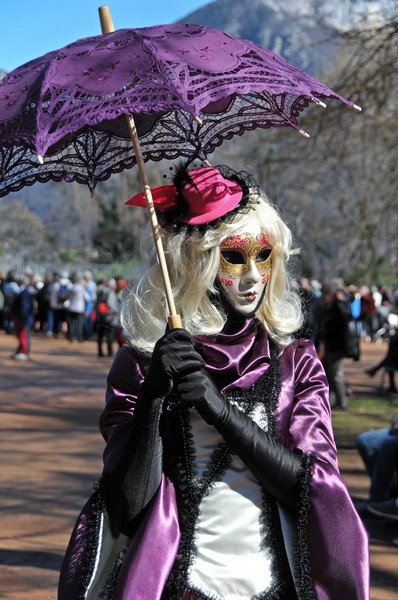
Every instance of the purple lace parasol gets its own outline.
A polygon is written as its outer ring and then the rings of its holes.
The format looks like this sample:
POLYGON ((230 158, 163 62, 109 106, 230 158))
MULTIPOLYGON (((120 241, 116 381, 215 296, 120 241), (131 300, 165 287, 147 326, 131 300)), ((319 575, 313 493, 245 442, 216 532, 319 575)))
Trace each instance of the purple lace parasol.
POLYGON ((288 126, 299 130, 298 115, 310 102, 327 97, 335 98, 356 109, 353 104, 275 54, 249 41, 232 37, 220 31, 197 25, 175 24, 136 29, 123 29, 104 35, 79 40, 57 51, 51 52, 20 67, 7 75, 0 84, 0 196, 40 181, 56 180, 77 181, 93 189, 98 181, 135 164, 135 157, 124 115, 134 115, 144 160, 156 160, 196 156, 203 160, 225 140, 251 129, 288 126))

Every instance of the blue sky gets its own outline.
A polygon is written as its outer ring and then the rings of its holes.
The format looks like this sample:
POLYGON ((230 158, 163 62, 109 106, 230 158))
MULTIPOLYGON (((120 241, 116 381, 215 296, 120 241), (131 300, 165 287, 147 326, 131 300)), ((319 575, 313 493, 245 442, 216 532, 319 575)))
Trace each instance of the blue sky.
POLYGON ((100 26, 98 14, 98 6, 109 5, 115 29, 143 27, 158 24, 171 23, 186 16, 191 12, 211 2, 210 0, 111 0, 102 2, 100 0, 20 0, 0 0, 0 21, 2 25, 0 39, 0 70, 10 71, 26 62, 42 55, 49 51, 57 49, 80 38, 100 34, 100 26))

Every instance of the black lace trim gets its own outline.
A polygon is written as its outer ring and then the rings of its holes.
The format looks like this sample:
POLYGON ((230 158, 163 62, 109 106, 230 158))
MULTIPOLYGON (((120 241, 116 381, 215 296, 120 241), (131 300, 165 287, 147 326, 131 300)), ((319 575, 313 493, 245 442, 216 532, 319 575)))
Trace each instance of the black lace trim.
POLYGON ((95 565, 100 533, 101 516, 105 508, 104 491, 104 482, 102 477, 93 485, 92 508, 89 515, 87 527, 87 550, 84 554, 82 560, 82 567, 79 587, 80 591, 79 595, 75 600, 84 600, 86 596, 87 591, 95 565))
MULTIPOLYGON (((293 550, 294 572, 295 584, 298 589, 298 596, 300 600, 316 600, 316 596, 313 583, 311 564, 311 557, 308 545, 308 516, 310 508, 310 486, 313 472, 313 468, 316 458, 313 454, 303 454, 302 459, 301 470, 299 474, 299 482, 300 498, 298 516, 297 520, 298 522, 296 537, 293 550)), ((277 364, 273 367, 278 370, 278 377, 272 379, 280 387, 271 394, 270 400, 266 405, 267 416, 269 420, 268 429, 269 433, 275 437, 278 437, 278 429, 276 415, 281 383, 280 363, 277 359, 277 364)), ((272 350, 273 343, 271 346, 271 361, 273 361, 272 350)))
POLYGON ((199 515, 199 506, 203 497, 208 494, 217 481, 221 480, 231 461, 232 453, 230 446, 226 442, 221 442, 215 447, 206 469, 200 479, 195 468, 195 453, 193 437, 187 408, 178 405, 181 438, 177 461, 178 486, 179 494, 179 517, 181 534, 181 540, 175 563, 162 597, 168 600, 172 598, 179 598, 179 592, 186 589, 186 583, 194 555, 192 551, 195 547, 195 528, 199 515))
MULTIPOLYGON (((209 595, 204 593, 200 590, 194 587, 183 591, 178 594, 178 600, 220 600, 220 597, 216 595, 209 595)), ((294 600, 291 596, 287 596, 283 590, 275 590, 271 595, 270 592, 258 595, 253 596, 252 600, 294 600)), ((170 598, 167 600, 171 600, 170 598)))
MULTIPOLYGON (((95 566, 98 553, 98 546, 100 542, 101 521, 102 515, 105 510, 104 487, 104 480, 102 476, 93 484, 92 506, 87 525, 87 538, 86 551, 83 555, 82 560, 82 567, 79 585, 79 595, 73 600, 85 600, 87 592, 95 566)), ((110 573, 105 583, 98 596, 98 600, 113 600, 116 580, 129 546, 130 539, 120 552, 115 560, 110 573)))
POLYGON ((178 596, 178 600, 220 600, 219 595, 209 595, 203 592, 199 589, 194 586, 192 586, 180 592, 178 596))
MULTIPOLYGON (((220 481, 230 464, 234 452, 227 443, 221 442, 217 445, 210 458, 205 470, 199 479, 195 466, 195 453, 192 431, 187 410, 179 407, 180 429, 180 450, 177 461, 180 519, 180 526, 182 534, 180 545, 174 566, 165 588, 162 598, 169 600, 176 598, 212 600, 212 596, 205 594, 199 589, 188 587, 188 576, 195 554, 195 528, 199 515, 199 506, 203 497, 209 494, 216 482, 220 481)), ((236 389, 228 391, 224 396, 231 402, 238 403, 243 411, 251 417, 256 407, 260 405, 265 414, 269 431, 273 437, 277 435, 276 411, 281 385, 281 376, 279 356, 279 350, 275 344, 271 344, 271 364, 266 373, 246 392, 236 389)), ((286 573, 287 564, 282 558, 284 550, 281 546, 273 530, 277 509, 275 501, 263 491, 263 506, 260 527, 263 544, 266 536, 270 539, 273 550, 273 559, 278 566, 278 573, 286 573)), ((285 578, 274 583, 272 588, 261 594, 255 596, 252 600, 291 600, 287 594, 285 578)))
POLYGON ((245 171, 236 171, 225 165, 220 165, 213 167, 220 171, 225 178, 236 182, 242 187, 243 195, 237 206, 226 214, 205 224, 199 225, 191 225, 183 223, 181 220, 184 216, 185 210, 185 202, 180 190, 184 182, 190 181, 188 169, 196 157, 194 157, 187 162, 177 165, 173 182, 176 186, 178 190, 177 207, 167 212, 158 212, 158 218, 159 222, 162 227, 174 233, 183 231, 187 237, 194 233, 203 235, 210 229, 218 229, 222 223, 231 223, 239 212, 245 214, 254 209, 255 205, 259 203, 258 197, 261 195, 261 189, 258 183, 251 174, 245 171))
POLYGON ((276 600, 283 599, 289 600, 295 598, 295 594, 293 590, 293 582, 291 577, 283 543, 276 533, 276 525, 280 526, 279 521, 278 508, 275 500, 263 489, 262 513, 260 519, 260 533, 262 542, 260 546, 264 549, 266 546, 266 537, 270 548, 274 549, 273 556, 274 563, 277 567, 276 572, 283 574, 283 580, 275 583, 272 588, 268 593, 270 595, 262 595, 254 596, 253 600, 262 600, 269 597, 276 600))
POLYGON ((123 548, 119 553, 112 566, 112 568, 107 578, 103 587, 100 591, 98 595, 98 600, 114 600, 114 592, 117 578, 124 559, 127 553, 129 546, 129 541, 123 548))
POLYGON ((302 467, 299 476, 300 499, 298 516, 297 541, 294 546, 293 558, 294 562, 294 570, 298 577, 296 581, 299 591, 299 598, 303 600, 316 600, 316 596, 313 585, 313 581, 311 571, 311 558, 308 546, 308 516, 310 508, 310 501, 309 497, 310 491, 310 485, 313 473, 313 468, 316 458, 313 454, 303 454, 302 461, 302 467))
MULTIPOLYGON (((191 428, 189 423, 188 411, 180 413, 181 422, 178 457, 177 461, 180 522, 182 537, 175 563, 162 596, 163 600, 217 600, 197 589, 187 588, 187 581, 195 540, 195 525, 197 521, 201 499, 210 492, 215 483, 221 479, 232 459, 232 450, 228 444, 221 442, 215 449, 200 480, 195 469, 195 453, 191 428)), ((315 456, 303 454, 301 471, 299 476, 300 494, 297 535, 294 545, 294 566, 295 582, 300 600, 316 600, 311 574, 311 559, 307 541, 310 485, 315 456)), ((231 390, 226 393, 227 400, 238 403, 247 414, 251 414, 256 404, 261 402, 267 419, 269 433, 274 436, 278 436, 276 413, 281 385, 281 373, 278 348, 271 342, 271 364, 265 375, 256 382, 252 389, 244 393, 239 390, 231 390)), ((76 600, 84 600, 95 565, 100 531, 101 515, 105 508, 103 477, 94 484, 92 508, 87 526, 87 551, 84 555, 80 583, 80 591, 76 600)), ((271 537, 271 546, 280 550, 280 543, 271 524, 276 521, 274 513, 277 509, 275 502, 263 490, 263 508, 260 524, 262 540, 266 534, 271 537)), ((116 580, 128 548, 127 544, 119 553, 103 589, 100 593, 99 600, 112 600, 116 580)), ((288 590, 276 583, 271 590, 255 596, 251 600, 292 600, 288 590)), ((276 550, 274 557, 282 573, 284 568, 281 558, 284 552, 276 550)))

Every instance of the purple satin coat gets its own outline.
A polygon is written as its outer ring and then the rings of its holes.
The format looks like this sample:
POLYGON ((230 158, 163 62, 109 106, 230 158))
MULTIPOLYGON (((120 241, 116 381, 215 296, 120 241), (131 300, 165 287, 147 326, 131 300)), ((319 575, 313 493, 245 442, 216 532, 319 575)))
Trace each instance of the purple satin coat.
MULTIPOLYGON (((280 441, 291 450, 297 449, 317 456, 310 487, 310 505, 307 538, 307 546, 310 554, 313 585, 318 600, 367 600, 369 596, 368 540, 364 527, 354 507, 338 469, 337 456, 331 423, 327 384, 324 372, 311 341, 302 339, 294 342, 284 350, 281 357, 282 387, 277 410, 277 419, 280 441)), ((142 597, 136 592, 144 586, 146 598, 159 599, 176 553, 179 541, 178 522, 174 491, 171 483, 164 477, 144 527, 125 560, 114 597, 120 600, 142 597), (161 554, 154 541, 161 530, 163 538, 163 548, 169 549, 161 554)), ((269 344, 265 330, 256 320, 248 319, 243 327, 234 334, 220 334, 212 338, 197 338, 196 346, 206 360, 207 367, 220 389, 225 390, 232 386, 247 389, 267 370, 270 362, 269 344)), ((106 405, 100 421, 101 430, 107 443, 104 455, 105 474, 117 461, 130 425, 139 388, 144 378, 147 362, 139 359, 132 348, 121 347, 109 372, 106 405)))

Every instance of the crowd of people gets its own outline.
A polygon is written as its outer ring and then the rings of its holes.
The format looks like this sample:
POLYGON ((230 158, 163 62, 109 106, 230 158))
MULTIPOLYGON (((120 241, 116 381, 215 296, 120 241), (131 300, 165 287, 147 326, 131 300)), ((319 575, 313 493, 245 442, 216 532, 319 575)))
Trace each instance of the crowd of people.
POLYGON ((387 342, 386 355, 381 362, 365 372, 372 378, 380 368, 385 368, 389 378, 389 393, 398 393, 393 376, 398 368, 398 288, 389 288, 385 286, 345 286, 340 280, 332 280, 320 285, 317 281, 310 283, 306 278, 300 281, 301 294, 305 304, 307 317, 305 328, 313 340, 326 372, 330 388, 331 403, 333 408, 344 410, 348 409, 348 398, 352 392, 345 379, 344 368, 344 359, 350 358, 356 361, 360 359, 360 339, 370 342, 378 343, 387 342))
MULTIPOLYGON (((345 358, 359 359, 359 344, 355 343, 355 339, 378 343, 385 341, 387 345, 385 356, 376 364, 364 371, 367 376, 374 377, 380 369, 384 369, 388 376, 389 385, 386 392, 394 395, 398 392, 394 377, 398 367, 398 298, 397 289, 389 289, 384 286, 343 287, 339 282, 328 283, 322 286, 311 287, 308 281, 304 280, 301 285, 307 306, 307 328, 312 332, 315 344, 323 363, 328 380, 332 408, 347 410, 349 397, 352 391, 346 381, 344 371, 345 358)), ((395 418, 389 427, 371 429, 358 435, 355 441, 356 447, 369 477, 369 495, 364 507, 364 511, 391 522, 398 523, 398 430, 395 418)), ((398 546, 398 536, 392 542, 398 546)))
MULTIPOLYGON (((329 383, 332 408, 347 410, 348 404, 348 396, 352 393, 344 377, 344 358, 359 359, 359 345, 355 343, 355 338, 377 343, 385 341, 387 345, 383 358, 375 365, 365 370, 365 374, 372 378, 380 369, 384 369, 388 377, 388 393, 397 395, 398 391, 394 378, 398 367, 398 290, 382 286, 345 287, 339 282, 329 282, 321 287, 316 283, 312 286, 306 279, 301 282, 302 294, 307 304, 307 328, 312 333, 315 345, 322 360, 329 383)), ((390 426, 372 429, 363 432, 356 437, 355 444, 369 478, 369 495, 364 507, 364 511, 393 523, 398 523, 398 417, 393 417, 390 426)), ((392 542, 398 546, 398 536, 392 542)))
MULTIPOLYGON (((127 291, 127 281, 120 276, 95 280, 91 272, 75 273, 55 272, 42 278, 28 270, 17 278, 11 271, 0 277, 0 328, 17 338, 17 346, 13 358, 17 360, 27 360, 31 350, 31 335, 33 331, 51 337, 63 336, 71 341, 95 340, 98 357, 113 356, 116 348, 125 343, 120 318, 123 299, 127 291)), ((381 369, 385 369, 388 377, 388 392, 396 394, 395 373, 398 369, 398 289, 384 286, 345 286, 338 280, 323 282, 302 278, 297 285, 304 307, 305 321, 300 333, 304 337, 311 338, 325 370, 329 386, 329 399, 332 409, 347 410, 351 389, 345 379, 344 365, 346 357, 359 360, 359 340, 378 343, 386 341, 386 353, 380 362, 364 371, 371 378, 381 369)), ((374 514, 398 521, 397 481, 398 449, 398 430, 395 422, 393 426, 364 432, 357 437, 356 446, 370 479, 368 510, 374 514)))
POLYGON ((129 341, 118 350, 107 377, 106 405, 100 416, 100 429, 106 444, 102 474, 74 527, 61 571, 58 600, 74 598, 150 598, 154 599, 271 598, 294 600, 321 598, 368 600, 369 579, 367 535, 339 471, 331 421, 328 383, 317 352, 304 325, 300 294, 290 271, 292 234, 257 183, 247 173, 206 167, 192 170, 179 169, 172 184, 152 191, 159 202, 163 241, 180 324, 169 318, 159 264, 149 255, 147 269, 139 285, 128 293, 122 312, 123 331, 129 341))
MULTIPOLYGON (((17 345, 13 358, 17 360, 28 360, 31 349, 31 332, 39 332, 51 337, 65 336, 71 341, 96 340, 98 357, 113 356, 116 348, 121 346, 124 341, 120 317, 122 302, 127 286, 126 280, 120 276, 96 280, 90 271, 68 273, 64 271, 41 277, 27 268, 23 275, 16 277, 11 270, 5 275, 0 273, 0 329, 17 337, 17 345)), ((386 354, 378 364, 365 371, 368 376, 373 377, 381 367, 386 371, 389 382, 388 393, 398 393, 394 378, 398 365, 398 288, 381 285, 361 286, 345 285, 338 279, 321 283, 303 277, 297 284, 302 301, 306 318, 300 334, 313 340, 318 354, 322 361, 330 388, 330 403, 334 410, 347 410, 349 396, 353 393, 345 378, 344 369, 345 359, 360 360, 359 339, 369 342, 388 342, 386 354)))
POLYGON ((38 332, 50 337, 65 336, 71 343, 74 339, 79 342, 96 339, 97 343, 98 356, 114 356, 114 345, 121 346, 123 339, 119 317, 123 297, 127 284, 126 280, 120 276, 96 281, 90 271, 68 273, 64 271, 41 277, 27 269, 23 275, 15 276, 11 270, 5 276, 0 274, 0 327, 8 334, 15 334, 18 344, 13 359, 22 361, 28 359, 31 351, 31 332, 38 332), (106 342, 106 353, 103 347, 106 342))

